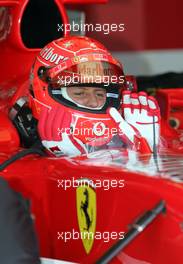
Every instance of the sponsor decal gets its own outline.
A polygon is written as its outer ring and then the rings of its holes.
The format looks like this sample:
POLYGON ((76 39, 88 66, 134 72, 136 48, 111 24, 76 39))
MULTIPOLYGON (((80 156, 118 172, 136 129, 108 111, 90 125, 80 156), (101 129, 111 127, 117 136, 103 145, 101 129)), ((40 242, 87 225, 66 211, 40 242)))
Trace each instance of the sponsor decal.
POLYGON ((63 61, 67 60, 69 58, 58 54, 59 53, 56 53, 54 48, 46 46, 46 47, 41 50, 40 55, 43 59, 50 62, 55 64, 56 65, 60 64, 63 61))
POLYGON ((94 124, 93 129, 93 133, 97 136, 103 136, 105 133, 106 127, 104 123, 102 122, 98 122, 94 124))
POLYGON ((80 57, 79 56, 75 56, 73 59, 73 63, 79 63, 80 61, 80 57))

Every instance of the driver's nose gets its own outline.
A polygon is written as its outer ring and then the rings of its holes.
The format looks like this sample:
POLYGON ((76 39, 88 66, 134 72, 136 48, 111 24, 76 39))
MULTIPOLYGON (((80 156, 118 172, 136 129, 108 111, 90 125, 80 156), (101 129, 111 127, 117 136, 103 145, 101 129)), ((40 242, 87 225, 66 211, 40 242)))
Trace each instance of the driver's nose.
POLYGON ((90 107, 95 108, 99 106, 98 97, 97 99, 96 95, 91 93, 92 94, 88 95, 88 97, 87 106, 90 107))

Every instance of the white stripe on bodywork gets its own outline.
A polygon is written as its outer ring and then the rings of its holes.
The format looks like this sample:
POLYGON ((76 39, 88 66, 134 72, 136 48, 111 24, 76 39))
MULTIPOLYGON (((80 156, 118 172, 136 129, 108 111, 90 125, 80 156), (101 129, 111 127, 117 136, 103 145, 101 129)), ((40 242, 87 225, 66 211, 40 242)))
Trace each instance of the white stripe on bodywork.
POLYGON ((78 264, 76 263, 70 262, 59 260, 47 258, 41 258, 41 264, 78 264))

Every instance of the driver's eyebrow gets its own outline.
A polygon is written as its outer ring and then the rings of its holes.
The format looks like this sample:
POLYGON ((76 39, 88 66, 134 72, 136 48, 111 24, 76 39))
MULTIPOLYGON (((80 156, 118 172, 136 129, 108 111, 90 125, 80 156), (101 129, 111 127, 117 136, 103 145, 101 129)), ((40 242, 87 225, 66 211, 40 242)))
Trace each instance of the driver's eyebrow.
POLYGON ((107 91, 105 89, 98 87, 80 87, 83 88, 86 90, 90 90, 90 88, 91 88, 96 91, 107 91))
POLYGON ((101 88, 95 88, 95 91, 99 91, 106 92, 106 90, 101 88))
POLYGON ((78 87, 72 86, 74 87, 67 87, 72 89, 73 88, 74 88, 78 90, 78 89, 81 90, 85 89, 85 87, 78 87))
MULTIPOLYGON (((84 91, 82 90, 87 91, 91 88, 89 87, 68 87, 72 89, 72 88, 76 88, 72 91, 84 91)), ((101 92, 106 92, 106 90, 102 88, 98 87, 92 87, 94 90, 98 92, 98 91, 101 92)))

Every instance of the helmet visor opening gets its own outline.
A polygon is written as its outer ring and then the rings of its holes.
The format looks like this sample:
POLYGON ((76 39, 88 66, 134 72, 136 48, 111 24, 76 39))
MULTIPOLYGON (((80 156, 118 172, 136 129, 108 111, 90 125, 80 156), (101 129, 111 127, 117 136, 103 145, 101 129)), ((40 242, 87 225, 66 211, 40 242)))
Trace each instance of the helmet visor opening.
POLYGON ((114 107, 118 109, 120 105, 121 97, 121 92, 122 88, 118 85, 114 84, 110 84, 106 89, 105 83, 98 84, 90 83, 85 84, 80 84, 80 86, 76 85, 71 85, 66 87, 56 88, 49 85, 48 91, 51 97, 58 102, 64 105, 77 110, 85 112, 102 113, 106 113, 107 107, 114 107))
POLYGON ((125 82, 124 75, 122 69, 118 66, 108 62, 90 61, 78 64, 59 72, 55 77, 51 79, 49 77, 49 92, 52 97, 61 103, 70 107, 85 111, 105 111, 109 107, 118 107, 120 102, 120 92, 125 86, 125 82))

